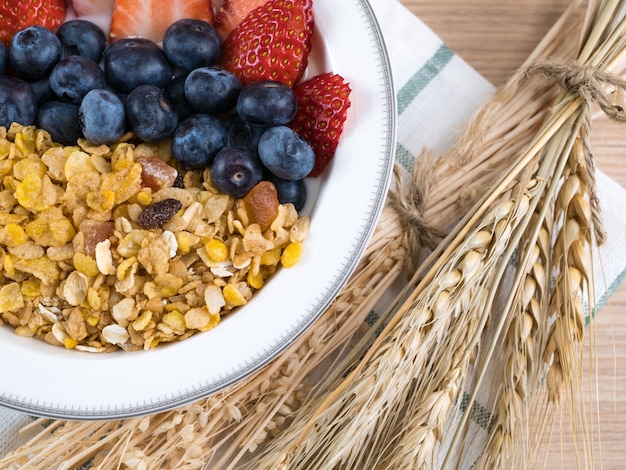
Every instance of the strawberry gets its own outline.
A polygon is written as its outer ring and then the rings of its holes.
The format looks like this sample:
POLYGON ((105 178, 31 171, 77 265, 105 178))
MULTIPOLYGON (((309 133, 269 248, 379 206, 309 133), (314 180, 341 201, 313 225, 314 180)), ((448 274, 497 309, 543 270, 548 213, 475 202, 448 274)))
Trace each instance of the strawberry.
POLYGON ((113 10, 114 0, 71 0, 72 9, 78 18, 87 16, 92 17, 101 16, 110 19, 113 10))
POLYGON ((234 28, 253 10, 263 5, 269 1, 267 0, 224 0, 223 4, 215 17, 215 26, 221 37, 225 39, 234 28))
POLYGON ((183 18, 191 18, 203 20, 213 24, 213 13, 211 0, 173 0, 169 1, 155 0, 115 0, 110 27, 110 39, 113 41, 121 38, 134 37, 146 38, 158 43, 162 41, 165 30, 176 21, 183 18))
POLYGON ((294 87, 298 108, 297 114, 289 126, 303 137, 313 148, 315 155, 315 166, 308 176, 316 176, 320 175, 334 156, 340 138, 350 105, 349 97, 351 89, 341 76, 331 73, 326 73, 316 76, 294 87))
POLYGON ((46 27, 54 31, 64 21, 66 14, 66 4, 65 0, 5 0, 0 3, 0 41, 8 45, 15 34, 19 31, 30 26, 39 25, 46 27))
POLYGON ((293 86, 302 76, 306 68, 311 47, 311 37, 313 30, 313 21, 312 0, 272 0, 251 11, 230 33, 224 43, 221 67, 237 75, 244 86, 254 81, 269 80, 278 81, 293 86))

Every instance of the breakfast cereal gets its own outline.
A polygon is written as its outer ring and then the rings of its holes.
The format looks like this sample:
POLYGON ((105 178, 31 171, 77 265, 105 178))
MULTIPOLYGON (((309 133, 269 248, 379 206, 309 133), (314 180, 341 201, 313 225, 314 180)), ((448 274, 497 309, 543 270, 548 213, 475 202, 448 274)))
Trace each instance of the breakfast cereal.
POLYGON ((13 124, 10 129, 0 128, 0 294, 0 321, 12 327, 17 335, 37 338, 65 348, 93 352, 150 349, 161 343, 177 341, 214 327, 230 310, 244 305, 282 263, 288 267, 298 262, 309 227, 309 218, 299 216, 292 204, 280 204, 272 221, 264 228, 251 220, 243 200, 223 195, 211 184, 210 170, 184 171, 180 187, 175 186, 178 172, 166 144, 135 143, 130 133, 112 146, 94 145, 81 138, 75 147, 55 145, 45 130, 13 124))

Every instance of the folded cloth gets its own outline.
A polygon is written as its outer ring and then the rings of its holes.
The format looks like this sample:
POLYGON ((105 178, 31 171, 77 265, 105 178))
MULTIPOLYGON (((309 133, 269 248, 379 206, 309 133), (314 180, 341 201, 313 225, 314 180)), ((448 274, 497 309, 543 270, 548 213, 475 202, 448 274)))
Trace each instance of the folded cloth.
MULTIPOLYGON (((416 157, 425 147, 436 154, 445 153, 457 139, 476 110, 494 90, 493 86, 443 43, 439 37, 402 5, 395 0, 369 0, 379 22, 387 48, 394 78, 398 101, 398 133, 396 159, 405 169, 410 170, 416 157)), ((626 232, 626 190, 603 174, 598 173, 598 186, 608 238, 600 254, 603 262, 601 271, 606 282, 598 282, 596 296, 599 304, 603 305, 625 275, 626 255, 622 249, 626 232)), ((25 437, 18 434, 18 429, 33 420, 28 415, 0 407, 0 455, 4 455, 22 442, 25 437)), ((490 419, 489 412, 477 402, 472 413, 471 432, 475 434, 477 444, 485 438, 490 419)), ((479 456, 482 446, 477 445, 475 453, 465 455, 466 464, 458 468, 471 468, 471 461, 479 456)))

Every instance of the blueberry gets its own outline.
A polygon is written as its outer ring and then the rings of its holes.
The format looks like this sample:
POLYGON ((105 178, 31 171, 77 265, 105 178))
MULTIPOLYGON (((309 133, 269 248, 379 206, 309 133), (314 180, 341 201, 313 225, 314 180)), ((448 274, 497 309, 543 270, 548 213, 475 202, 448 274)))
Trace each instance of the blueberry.
POLYGON ((126 108, 128 93, 120 93, 116 91, 116 90, 109 87, 107 87, 108 90, 116 94, 123 104, 124 105, 124 109, 126 109, 126 108))
POLYGON ((28 83, 34 92, 39 104, 56 99, 55 95, 50 88, 49 80, 49 76, 33 81, 29 81, 28 83))
POLYGON ((78 119, 79 109, 79 105, 71 103, 55 101, 48 101, 39 107, 37 118, 38 126, 48 131, 51 136, 53 141, 66 145, 75 145, 78 139, 83 137, 82 131, 78 119))
POLYGON ((79 120, 84 136, 93 143, 98 145, 111 143, 119 139, 125 131, 126 123, 124 106, 120 98, 113 91, 106 89, 96 89, 87 93, 80 104, 79 113, 79 120))
POLYGON ((6 73, 7 59, 7 52, 5 44, 2 42, 0 42, 0 75, 4 75, 6 73))
POLYGON ((180 122, 176 129, 172 138, 171 147, 172 153, 176 160, 188 168, 203 168, 209 166, 212 162, 217 152, 225 145, 226 139, 226 135, 224 127, 220 120, 213 116, 202 114, 193 114, 180 122))
POLYGON ((259 156, 265 167, 274 175, 287 180, 298 180, 307 176, 313 168, 315 163, 315 156, 311 147, 301 136, 291 129, 285 126, 277 126, 271 128, 264 132, 259 141, 258 150, 259 156))
POLYGON ((163 50, 171 63, 183 69, 190 71, 197 68, 218 64, 222 54, 222 48, 221 39, 215 28, 207 22, 197 19, 186 18, 177 21, 168 27, 163 36, 163 50))
POLYGON ((215 157, 211 167, 211 177, 215 186, 223 193, 236 198, 242 198, 257 184, 263 180, 263 166, 257 154, 253 149, 246 147, 224 147, 219 151, 215 157))
POLYGON ((238 113, 234 113, 226 120, 225 125, 227 136, 227 145, 232 146, 244 146, 256 149, 261 136, 267 128, 264 126, 259 126, 250 124, 243 120, 238 113))
POLYGON ((277 177, 271 173, 268 174, 266 179, 273 183, 276 188, 278 199, 281 204, 286 204, 290 203, 294 205, 296 211, 300 212, 303 208, 307 199, 307 188, 304 179, 296 180, 288 180, 277 177))
POLYGON ((233 74, 223 69, 211 67, 201 67, 190 72, 185 81, 184 90, 186 98, 193 108, 202 113, 213 114, 223 113, 232 109, 236 106, 238 97, 242 87, 240 80, 233 74))
POLYGON ((106 87, 106 82, 104 73, 95 61, 85 57, 74 55, 65 58, 58 62, 52 70, 49 79, 49 84, 50 88, 55 94, 61 100, 79 104, 83 97, 91 90, 106 87))
POLYGON ((126 101, 126 113, 128 122, 135 135, 141 139, 148 142, 159 142, 171 136, 175 129, 178 123, 178 116, 176 110, 160 88, 152 85, 141 85, 128 94, 126 101))
POLYGON ((57 29, 56 34, 62 44, 63 56, 78 55, 88 58, 98 63, 101 59, 106 45, 106 37, 103 31, 98 26, 91 22, 78 19, 65 22, 57 29))
POLYGON ((297 101, 292 89, 283 83, 270 81, 258 81, 250 84, 243 88, 238 98, 237 107, 239 113, 243 119, 252 124, 271 126, 286 125, 294 118, 297 111, 297 101))
POLYGON ((30 80, 35 80, 43 77, 47 75, 61 58, 62 48, 60 41, 56 35, 51 31, 43 26, 36 25, 24 29, 15 34, 10 44, 9 51, 9 61, 19 75, 24 78, 30 80))
POLYGON ((124 38, 114 42, 104 51, 104 66, 107 82, 119 92, 129 93, 138 86, 146 84, 162 87, 166 86, 172 78, 172 67, 161 48, 150 40, 142 38, 124 38))
POLYGON ((185 96, 184 91, 184 86, 186 75, 184 75, 173 79, 173 81, 165 88, 165 92, 177 112, 179 120, 184 119, 195 112, 194 108, 190 105, 185 96))
POLYGON ((36 96, 31 87, 25 82, 18 78, 0 75, 0 126, 4 126, 8 129, 13 121, 25 125, 30 125, 35 123, 38 105, 36 96))

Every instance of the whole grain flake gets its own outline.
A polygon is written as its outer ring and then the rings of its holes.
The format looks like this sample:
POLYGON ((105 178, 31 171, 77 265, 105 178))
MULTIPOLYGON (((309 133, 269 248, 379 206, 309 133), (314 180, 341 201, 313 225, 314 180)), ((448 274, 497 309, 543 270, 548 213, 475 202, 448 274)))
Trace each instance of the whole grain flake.
POLYGON ((244 306, 282 262, 288 266, 298 261, 310 224, 308 217, 299 217, 292 204, 279 205, 275 219, 262 230, 249 214, 243 201, 221 194, 211 183, 208 170, 187 171, 178 167, 166 147, 134 142, 130 134, 114 145, 94 145, 82 138, 75 147, 54 144, 46 130, 13 124, 10 129, 0 128, 0 322, 22 336, 33 337, 61 347, 89 352, 128 351, 148 349, 214 328, 231 310, 244 306), (184 187, 173 187, 179 173, 184 187))

